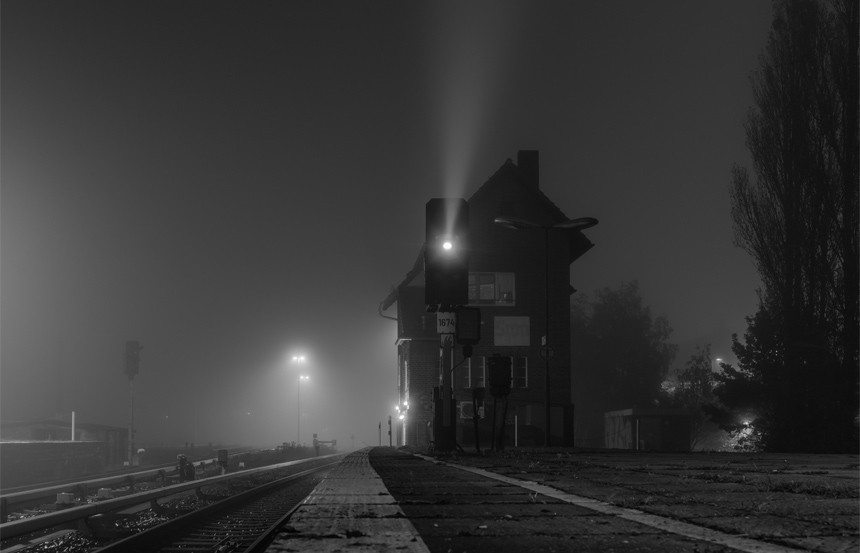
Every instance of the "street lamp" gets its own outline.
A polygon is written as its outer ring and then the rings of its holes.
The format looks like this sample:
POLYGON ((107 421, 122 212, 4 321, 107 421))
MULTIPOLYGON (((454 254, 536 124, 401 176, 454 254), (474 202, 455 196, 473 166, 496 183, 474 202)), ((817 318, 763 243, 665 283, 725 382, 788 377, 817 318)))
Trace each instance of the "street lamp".
POLYGON ((299 375, 297 383, 297 408, 298 412, 297 429, 297 445, 301 444, 300 443, 300 422, 301 418, 300 401, 300 385, 301 381, 305 380, 309 380, 309 376, 303 375, 299 375))
MULTIPOLYGON (((309 376, 299 375, 297 383, 297 439, 296 443, 298 447, 300 444, 300 422, 301 418, 300 401, 300 384, 302 380, 309 380, 309 376)), ((292 361, 299 365, 303 364, 305 360, 305 357, 300 355, 301 356, 293 356, 292 361)))
MULTIPOLYGON (((572 220, 567 220, 548 226, 539 224, 520 218, 501 216, 495 218, 494 222, 501 226, 515 230, 543 230, 545 237, 545 340, 542 346, 550 348, 549 319, 549 268, 548 257, 549 231, 554 229, 575 230, 582 230, 598 225, 598 219, 590 217, 585 217, 572 220)), ((547 349, 543 355, 545 362, 545 433, 544 446, 549 448, 550 442, 550 368, 551 350, 547 349)))

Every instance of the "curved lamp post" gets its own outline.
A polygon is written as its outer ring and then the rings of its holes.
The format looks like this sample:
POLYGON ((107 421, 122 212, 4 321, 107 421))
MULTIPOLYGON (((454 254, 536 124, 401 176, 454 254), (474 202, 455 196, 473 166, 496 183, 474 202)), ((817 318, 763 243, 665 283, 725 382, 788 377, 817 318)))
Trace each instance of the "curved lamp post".
MULTIPOLYGON (((543 230, 545 237, 545 338, 545 346, 550 346, 549 322, 549 292, 548 275, 549 271, 548 256, 548 241, 549 231, 554 229, 581 230, 596 226, 598 222, 597 218, 586 217, 570 220, 566 220, 549 226, 541 225, 525 219, 513 217, 499 216, 494 219, 495 224, 515 230, 543 230)), ((545 433, 544 446, 549 448, 550 442, 550 357, 548 354, 545 359, 545 433)))

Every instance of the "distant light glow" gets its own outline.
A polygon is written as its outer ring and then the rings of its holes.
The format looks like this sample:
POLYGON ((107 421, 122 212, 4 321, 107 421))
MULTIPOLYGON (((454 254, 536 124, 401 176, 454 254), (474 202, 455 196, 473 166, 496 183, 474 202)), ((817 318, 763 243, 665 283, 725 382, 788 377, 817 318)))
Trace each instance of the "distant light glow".
POLYGON ((445 241, 444 241, 442 245, 443 249, 447 250, 451 250, 453 246, 452 242, 447 240, 445 241))

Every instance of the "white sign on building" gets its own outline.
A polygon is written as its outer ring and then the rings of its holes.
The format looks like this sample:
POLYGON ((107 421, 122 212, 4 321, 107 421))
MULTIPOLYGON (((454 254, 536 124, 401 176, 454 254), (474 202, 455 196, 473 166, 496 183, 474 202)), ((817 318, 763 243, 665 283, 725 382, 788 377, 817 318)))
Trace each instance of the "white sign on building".
POLYGON ((494 346, 530 346, 530 325, 528 316, 496 316, 494 319, 494 346))

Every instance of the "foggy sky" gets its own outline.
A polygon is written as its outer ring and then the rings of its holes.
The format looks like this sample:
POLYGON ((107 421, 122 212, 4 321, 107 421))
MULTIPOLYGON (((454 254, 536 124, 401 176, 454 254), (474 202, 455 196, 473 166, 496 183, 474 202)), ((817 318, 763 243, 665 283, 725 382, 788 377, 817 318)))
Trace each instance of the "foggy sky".
POLYGON ((122 365, 125 340, 139 340, 144 347, 140 373, 135 380, 135 417, 139 444, 182 441, 272 444, 296 439, 296 384, 299 373, 312 377, 302 385, 302 436, 373 445, 396 400, 395 322, 378 317, 377 305, 411 268, 423 240, 425 202, 432 197, 468 197, 519 149, 540 149, 541 188, 570 217, 597 217, 601 223, 585 233, 596 246, 572 266, 571 284, 583 293, 637 279, 654 315, 666 313, 678 344, 718 335, 713 354, 727 358, 730 333, 745 331, 744 316, 754 313, 759 280, 747 254, 733 246, 728 191, 731 164, 748 164, 742 122, 752 102, 748 78, 768 37, 770 2, 392 2, 169 3, 51 2, 4 0, 0 16, 2 140, 0 187, 0 406, 2 421, 33 420, 76 411, 77 421, 126 426, 128 389, 122 365), (300 353, 308 357, 301 370, 289 360, 300 353))

